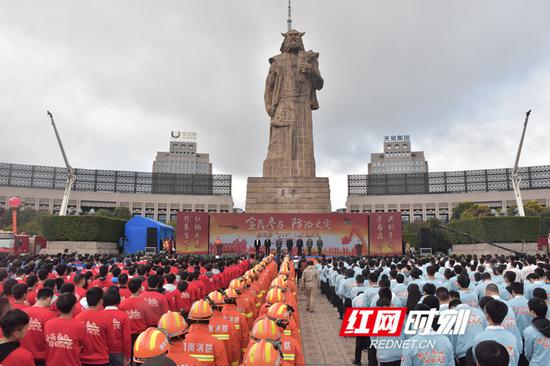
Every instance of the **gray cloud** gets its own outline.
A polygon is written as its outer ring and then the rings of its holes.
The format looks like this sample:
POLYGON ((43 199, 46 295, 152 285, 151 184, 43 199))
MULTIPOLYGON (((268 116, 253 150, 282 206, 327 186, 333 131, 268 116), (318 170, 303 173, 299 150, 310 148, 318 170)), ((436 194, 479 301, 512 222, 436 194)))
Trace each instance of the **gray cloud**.
MULTIPOLYGON (((92 2, 58 1, 51 3, 4 2, 0 14, 0 92, 1 161, 55 165, 62 162, 44 110, 53 109, 73 166, 113 169, 149 170, 156 151, 167 149, 169 130, 178 129, 198 131, 200 151, 210 152, 215 171, 234 174, 234 196, 237 206, 244 206, 246 176, 260 176, 268 138, 268 119, 263 109, 263 86, 268 66, 267 58, 277 53, 285 26, 286 1, 233 1, 149 1, 92 2)), ((525 110, 534 108, 521 165, 548 164, 548 122, 550 115, 550 36, 547 26, 550 4, 546 1, 434 1, 386 2, 303 0, 294 2, 295 27, 306 32, 305 47, 320 52, 320 68, 326 83, 319 95, 321 110, 314 112, 317 174, 331 177, 333 208, 343 207, 346 195, 346 174, 365 172, 370 153, 380 150, 383 135, 409 133, 415 149, 425 150, 432 171, 510 166, 513 161, 525 110)))

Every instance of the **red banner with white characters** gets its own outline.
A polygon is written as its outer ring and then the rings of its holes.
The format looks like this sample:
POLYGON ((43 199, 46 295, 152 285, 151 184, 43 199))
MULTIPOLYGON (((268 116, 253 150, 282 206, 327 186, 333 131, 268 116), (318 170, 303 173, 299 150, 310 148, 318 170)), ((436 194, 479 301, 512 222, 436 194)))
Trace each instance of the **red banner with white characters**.
POLYGON ((399 212, 377 212, 369 214, 369 229, 370 255, 398 255, 402 254, 401 216, 399 212))
POLYGON ((283 252, 287 250, 286 244, 288 239, 292 239, 293 243, 292 255, 297 255, 297 240, 301 239, 303 243, 303 254, 308 255, 307 243, 310 239, 312 243, 311 255, 318 255, 318 240, 322 241, 321 253, 330 256, 368 254, 368 214, 356 213, 302 214, 262 214, 218 213, 210 215, 210 242, 221 240, 223 253, 254 253, 254 240, 260 239, 262 244, 260 252, 264 253, 265 249, 264 245, 266 238, 271 240, 271 253, 276 252, 276 241, 281 239, 283 252))
POLYGON ((208 253, 209 237, 209 214, 202 212, 177 212, 176 239, 176 252, 183 254, 204 254, 208 253))

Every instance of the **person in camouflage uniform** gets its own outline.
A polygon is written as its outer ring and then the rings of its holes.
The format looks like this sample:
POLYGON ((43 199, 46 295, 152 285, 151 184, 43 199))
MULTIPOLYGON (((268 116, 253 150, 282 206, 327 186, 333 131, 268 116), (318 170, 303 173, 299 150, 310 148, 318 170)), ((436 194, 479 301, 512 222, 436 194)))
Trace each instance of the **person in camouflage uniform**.
POLYGON ((300 283, 301 287, 305 292, 306 302, 306 307, 308 312, 313 312, 313 308, 312 295, 314 288, 319 287, 319 274, 317 270, 313 264, 313 261, 308 261, 305 269, 302 274, 300 283))

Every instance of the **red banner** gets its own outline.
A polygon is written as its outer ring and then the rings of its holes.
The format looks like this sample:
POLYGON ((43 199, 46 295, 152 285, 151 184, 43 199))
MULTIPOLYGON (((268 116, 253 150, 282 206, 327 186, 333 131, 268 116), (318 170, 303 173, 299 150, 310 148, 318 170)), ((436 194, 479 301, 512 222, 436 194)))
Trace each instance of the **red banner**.
POLYGON ((176 239, 176 252, 179 254, 204 254, 208 253, 209 237, 209 214, 202 212, 177 212, 176 239))
POLYGON ((265 251, 264 243, 267 238, 271 240, 271 252, 275 253, 277 240, 282 241, 283 253, 287 248, 286 244, 288 239, 293 239, 293 249, 292 254, 297 255, 297 240, 302 238, 303 244, 302 254, 308 255, 307 243, 310 239, 312 243, 311 255, 318 255, 318 240, 322 241, 322 253, 330 256, 343 255, 355 255, 359 252, 362 256, 368 254, 368 214, 354 213, 306 214, 245 214, 221 213, 210 215, 210 236, 212 242, 221 241, 223 253, 254 253, 253 240, 260 239, 262 244, 261 253, 265 251))
POLYGON ((370 255, 398 255, 402 254, 401 216, 399 212, 377 212, 369 214, 370 251, 370 255))

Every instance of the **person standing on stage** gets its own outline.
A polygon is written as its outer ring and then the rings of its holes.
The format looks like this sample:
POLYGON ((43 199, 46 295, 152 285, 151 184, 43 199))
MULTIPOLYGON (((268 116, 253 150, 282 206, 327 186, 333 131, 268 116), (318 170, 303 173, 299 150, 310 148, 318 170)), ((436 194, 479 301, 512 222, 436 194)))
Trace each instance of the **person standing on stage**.
POLYGON ((277 249, 276 255, 279 256, 281 255, 282 251, 282 245, 283 243, 281 238, 279 236, 276 241, 276 251, 277 249))
POLYGON ((261 241, 259 238, 256 238, 254 241, 255 254, 255 258, 258 259, 260 257, 260 253, 261 241))
POLYGON ((322 254, 323 245, 323 241, 320 236, 319 236, 316 243, 317 246, 318 256, 321 256, 322 254))
POLYGON ((304 244, 302 238, 298 238, 296 243, 297 247, 297 254, 300 258, 302 255, 302 253, 304 244))
POLYGON ((307 251, 307 255, 310 256, 312 255, 313 240, 310 238, 308 238, 306 242, 307 251))
POLYGON ((270 237, 269 237, 264 241, 265 251, 265 255, 266 257, 270 255, 271 241, 270 237))
POLYGON ((286 242, 287 252, 288 250, 288 255, 292 255, 293 244, 293 240, 290 238, 288 238, 286 242))

